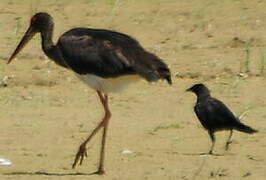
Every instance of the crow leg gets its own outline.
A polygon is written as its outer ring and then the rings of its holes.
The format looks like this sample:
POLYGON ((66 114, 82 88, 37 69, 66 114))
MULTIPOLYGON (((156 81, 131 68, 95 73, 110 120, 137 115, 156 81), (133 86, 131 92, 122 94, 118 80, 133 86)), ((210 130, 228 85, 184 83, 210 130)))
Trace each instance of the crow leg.
POLYGON ((233 134, 233 130, 231 128, 229 136, 226 142, 225 150, 227 151, 229 149, 229 145, 232 143, 231 138, 233 134))
POLYGON ((209 151, 209 154, 213 154, 213 150, 215 143, 215 139, 214 132, 212 131, 208 131, 209 135, 211 139, 212 143, 211 147, 209 151))

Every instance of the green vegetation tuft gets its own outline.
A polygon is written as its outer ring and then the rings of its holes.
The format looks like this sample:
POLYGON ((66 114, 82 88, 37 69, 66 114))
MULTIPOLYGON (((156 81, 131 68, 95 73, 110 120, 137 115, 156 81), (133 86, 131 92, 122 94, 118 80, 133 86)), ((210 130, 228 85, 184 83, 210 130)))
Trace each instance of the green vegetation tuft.
POLYGON ((163 124, 159 125, 155 128, 154 128, 153 132, 156 132, 160 130, 173 129, 179 129, 180 127, 180 125, 175 123, 171 124, 163 124))

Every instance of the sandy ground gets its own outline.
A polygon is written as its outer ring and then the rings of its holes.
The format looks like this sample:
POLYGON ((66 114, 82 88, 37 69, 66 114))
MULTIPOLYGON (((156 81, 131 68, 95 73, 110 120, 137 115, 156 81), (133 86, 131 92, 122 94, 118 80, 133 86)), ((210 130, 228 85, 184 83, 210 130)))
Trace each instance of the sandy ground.
POLYGON ((10 166, 0 166, 0 179, 15 180, 39 179, 70 180, 96 179, 127 180, 220 179, 252 179, 261 180, 266 178, 265 156, 266 146, 265 135, 266 115, 266 87, 264 70, 266 53, 266 3, 262 0, 226 0, 222 1, 204 0, 122 0, 108 0, 104 1, 88 0, 69 1, 65 0, 48 0, 44 1, 30 0, 0 0, 0 26, 1 32, 0 77, 1 81, 0 94, 1 119, 0 134, 0 157, 8 158, 14 163, 10 166), (104 113, 95 92, 77 79, 73 73, 58 66, 46 58, 40 47, 40 37, 36 36, 11 65, 5 65, 7 60, 25 31, 32 15, 40 11, 48 11, 54 18, 55 23, 54 42, 65 31, 73 27, 81 26, 110 29, 126 33, 138 39, 145 48, 161 57, 172 69, 173 85, 169 86, 164 81, 152 84, 141 81, 133 85, 121 94, 110 94, 110 104, 113 114, 108 133, 106 159, 106 176, 54 176, 32 175, 5 175, 6 173, 43 171, 48 172, 94 172, 97 168, 100 137, 96 136, 88 147, 88 156, 82 165, 72 171, 71 166, 78 146, 98 123, 104 113), (196 154, 208 151, 211 143, 207 133, 202 128, 193 112, 195 96, 184 91, 195 82, 203 82, 211 89, 214 96, 224 101, 237 115, 244 114, 242 121, 260 131, 255 136, 236 132, 233 136, 234 141, 229 151, 225 153, 224 146, 228 132, 217 133, 217 143, 214 150, 222 156, 200 156, 196 154), (121 154, 125 150, 130 150, 133 154, 121 154))

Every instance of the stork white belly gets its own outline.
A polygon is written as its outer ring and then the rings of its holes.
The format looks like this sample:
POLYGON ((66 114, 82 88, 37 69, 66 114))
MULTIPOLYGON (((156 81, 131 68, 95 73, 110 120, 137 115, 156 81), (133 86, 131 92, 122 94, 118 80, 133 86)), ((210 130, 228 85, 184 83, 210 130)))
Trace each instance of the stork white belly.
POLYGON ((79 75, 81 74, 75 74, 90 87, 96 90, 97 90, 101 91, 105 93, 115 92, 119 92, 126 88, 129 84, 133 83, 141 79, 141 77, 137 75, 125 75, 117 77, 111 78, 104 78, 91 74, 79 75))

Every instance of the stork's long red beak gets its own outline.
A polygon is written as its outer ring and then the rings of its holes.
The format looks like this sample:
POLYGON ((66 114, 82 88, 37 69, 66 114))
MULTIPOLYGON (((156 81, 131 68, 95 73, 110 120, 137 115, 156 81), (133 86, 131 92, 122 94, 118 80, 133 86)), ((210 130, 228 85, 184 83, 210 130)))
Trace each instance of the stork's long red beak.
POLYGON ((36 33, 36 31, 30 26, 26 32, 25 33, 17 47, 9 59, 7 63, 8 65, 12 60, 12 59, 16 58, 15 57, 23 48, 31 39, 36 33))

